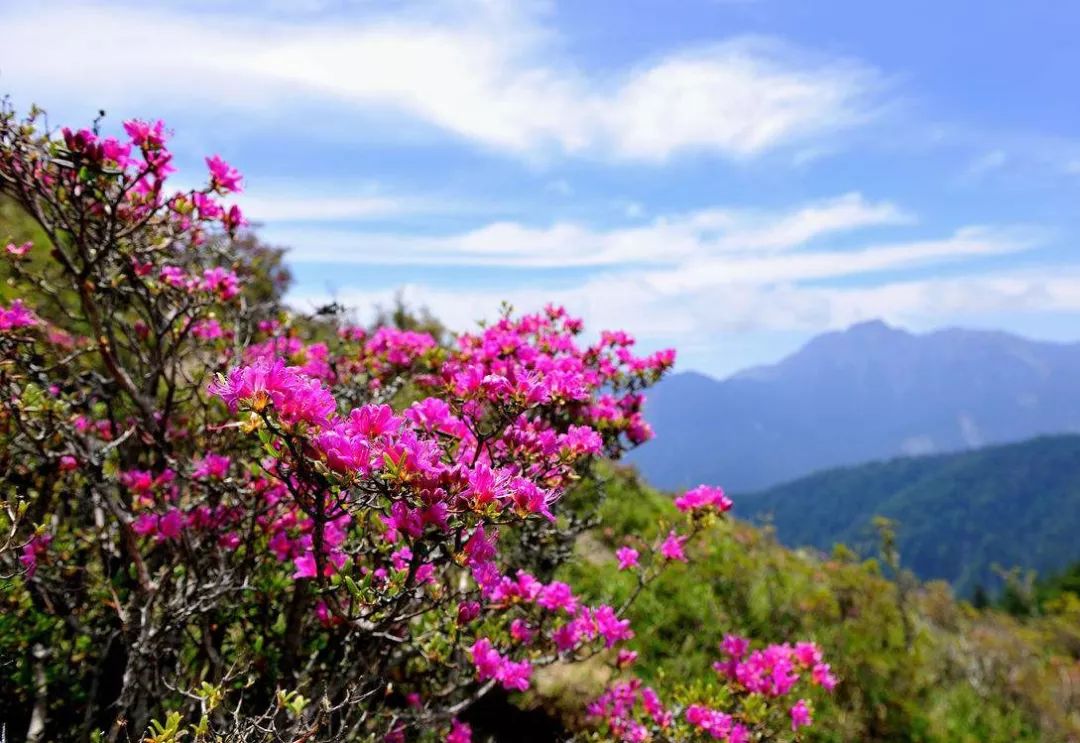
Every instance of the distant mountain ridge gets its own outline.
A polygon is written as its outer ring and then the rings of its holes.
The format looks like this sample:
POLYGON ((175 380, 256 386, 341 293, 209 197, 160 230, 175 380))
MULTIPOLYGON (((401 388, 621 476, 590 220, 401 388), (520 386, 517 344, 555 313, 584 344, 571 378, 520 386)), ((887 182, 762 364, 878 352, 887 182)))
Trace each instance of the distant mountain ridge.
POLYGON ((837 543, 844 543, 867 555, 877 553, 877 536, 872 526, 873 516, 884 515, 898 522, 898 543, 902 564, 923 579, 947 579, 961 595, 970 595, 976 586, 998 589, 1002 581, 992 567, 1034 569, 1043 575, 1061 570, 1080 557, 1080 435, 1053 436, 952 454, 898 459, 824 471, 764 491, 734 496, 736 517, 773 523, 782 542, 790 547, 811 546, 827 552, 837 543))
POLYGON ((733 491, 756 490, 827 468, 899 456, 960 451, 990 444, 1018 441, 1046 434, 1080 432, 1080 343, 1061 344, 1035 341, 1001 332, 951 329, 916 335, 875 320, 814 338, 800 350, 776 364, 748 369, 721 381, 692 372, 674 374, 650 391, 645 413, 657 432, 656 439, 634 452, 631 459, 653 485, 670 489, 715 482, 733 491))

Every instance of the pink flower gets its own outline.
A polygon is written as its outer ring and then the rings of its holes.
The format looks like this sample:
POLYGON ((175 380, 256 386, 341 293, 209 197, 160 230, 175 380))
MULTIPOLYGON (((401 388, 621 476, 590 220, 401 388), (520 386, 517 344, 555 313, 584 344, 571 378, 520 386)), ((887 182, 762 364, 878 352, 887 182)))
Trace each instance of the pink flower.
POLYGON ((463 548, 467 564, 476 565, 490 562, 497 552, 496 547, 497 535, 493 534, 490 538, 486 535, 483 525, 479 525, 476 529, 463 548))
POLYGON ((475 509, 480 510, 493 503, 498 503, 507 493, 507 479, 505 475, 494 471, 483 462, 479 462, 467 475, 467 486, 462 492, 462 497, 475 509))
POLYGON ((831 692, 838 683, 836 678, 832 675, 830 665, 826 663, 818 663, 812 668, 811 677, 812 682, 831 692))
POLYGON ((806 700, 801 699, 790 709, 791 723, 792 731, 796 731, 801 727, 810 725, 812 721, 811 711, 808 706, 806 700))
POLYGON ((249 366, 234 369, 209 387, 209 392, 219 396, 235 413, 241 401, 257 413, 272 405, 280 418, 287 423, 302 421, 316 425, 325 425, 336 408, 336 402, 330 392, 319 382, 304 376, 296 367, 287 367, 280 359, 271 361, 259 360, 249 366))
POLYGON ((96 160, 100 159, 100 148, 97 142, 97 136, 90 130, 85 128, 74 132, 65 126, 61 131, 66 145, 69 150, 74 153, 81 153, 85 155, 90 159, 96 160))
POLYGON ((559 627, 551 634, 551 638, 558 651, 565 652, 572 650, 578 646, 582 639, 582 624, 575 620, 567 623, 559 627))
POLYGON ((726 497, 722 488, 702 485, 685 493, 673 501, 680 512, 693 511, 711 508, 721 513, 729 511, 732 506, 732 501, 726 497))
POLYGON ((682 547, 689 538, 685 536, 679 536, 676 532, 671 530, 661 545, 660 550, 662 556, 668 560, 678 560, 684 562, 689 561, 682 547))
POLYGON ((662 727, 668 727, 672 720, 672 714, 664 708, 658 695, 652 687, 645 687, 641 689, 640 694, 643 706, 655 723, 662 727))
POLYGON ((618 570, 627 570, 633 568, 638 567, 639 563, 639 552, 631 547, 625 546, 616 549, 616 556, 618 560, 618 570))
POLYGON ((142 513, 132 522, 132 528, 135 533, 141 536, 148 536, 157 532, 159 518, 156 514, 148 513, 142 513))
POLYGON ((811 642, 800 642, 795 645, 794 652, 794 657, 801 665, 809 668, 822 660, 822 656, 821 652, 815 644, 811 642))
POLYGON ((212 453, 208 453, 203 459, 196 461, 197 466, 193 473, 193 477, 197 479, 224 479, 228 476, 228 472, 231 462, 229 457, 212 453))
POLYGON ((473 601, 463 602, 458 605, 457 618, 457 622, 459 626, 463 626, 469 624, 479 616, 481 609, 480 603, 473 601))
POLYGON ((121 169, 127 168, 131 160, 130 156, 131 148, 131 144, 122 144, 116 139, 112 137, 108 137, 102 140, 102 153, 105 160, 114 162, 115 166, 121 169))
POLYGON ((531 644, 535 636, 535 632, 524 620, 517 618, 512 621, 510 628, 510 635, 518 643, 525 645, 531 644))
POLYGON ((416 509, 411 509, 403 501, 395 501, 391 506, 390 517, 379 517, 387 530, 385 537, 386 541, 392 543, 396 542, 402 531, 415 539, 422 534, 424 525, 421 513, 416 509))
POLYGON ((467 432, 461 421, 452 414, 449 404, 445 401, 438 398, 427 398, 413 404, 404 414, 405 418, 417 426, 427 431, 445 433, 461 437, 467 432))
POLYGON ((158 535, 160 540, 173 540, 178 539, 186 523, 185 515, 178 509, 172 509, 162 517, 158 523, 158 535))
POLYGON ((553 523, 556 519, 549 508, 555 498, 554 494, 537 486, 534 481, 521 477, 517 477, 512 480, 510 496, 519 515, 538 514, 542 515, 553 523))
POLYGON ((235 532, 228 532, 220 537, 218 541, 219 545, 230 551, 236 550, 242 542, 240 535, 235 532))
POLYGON ((382 436, 387 436, 395 433, 400 429, 402 421, 399 417, 395 416, 393 410, 387 405, 367 405, 353 410, 349 413, 349 425, 358 433, 370 439, 375 439, 382 436))
POLYGON ((60 457, 59 466, 60 471, 68 472, 77 469, 79 465, 78 461, 74 456, 68 455, 64 455, 60 457))
POLYGON ((192 284, 187 274, 180 268, 176 266, 167 265, 162 267, 159 274, 162 281, 171 286, 178 288, 189 289, 192 284))
POLYGON ((0 332, 37 325, 38 320, 34 313, 26 307, 21 299, 16 299, 11 304, 9 308, 5 308, 0 304, 0 332))
POLYGON ((494 648, 488 638, 479 638, 469 649, 470 656, 476 669, 479 680, 484 681, 496 677, 499 672, 503 660, 500 654, 494 648))
POLYGON ((135 146, 151 149, 157 149, 163 146, 165 141, 164 122, 159 120, 152 124, 141 120, 134 119, 123 122, 123 127, 135 146))
POLYGON ((370 444, 366 439, 349 434, 345 426, 336 426, 331 430, 327 430, 318 434, 313 443, 316 449, 324 454, 328 466, 337 472, 367 474, 371 472, 372 457, 370 444))
POLYGON ((227 301, 239 294, 238 281, 235 273, 221 267, 214 267, 204 271, 200 289, 216 294, 222 301, 227 301))
POLYGON ((391 555, 391 563, 396 571, 406 571, 408 568, 413 557, 412 551, 407 546, 394 551, 391 555))
POLYGON ((221 219, 222 224, 230 234, 235 233, 236 230, 247 225, 249 223, 237 205, 232 205, 227 211, 222 214, 221 219))
POLYGON ((526 691, 529 687, 529 683, 532 671, 532 665, 527 661, 513 662, 508 660, 503 662, 498 678, 503 687, 508 690, 526 691))
POLYGON ((52 535, 48 534, 36 535, 29 540, 23 547, 20 562, 25 570, 28 579, 33 577, 36 572, 38 560, 46 554, 48 547, 52 540, 52 535))
POLYGON ((192 334, 196 337, 202 340, 215 340, 224 336, 224 332, 221 326, 216 319, 210 318, 197 322, 192 328, 192 334))
POLYGON ((451 729, 446 738, 446 743, 472 743, 472 732, 469 725, 458 721, 456 718, 451 721, 451 729))
POLYGON ((749 640, 736 635, 728 634, 724 638, 721 644, 722 651, 726 654, 737 660, 744 657, 749 647, 749 640))
MULTIPOLYGON (((315 554, 309 551, 295 558, 294 562, 296 569, 292 577, 296 579, 312 579, 318 576, 315 554)), ((323 572, 324 577, 330 576, 345 563, 346 557, 338 552, 330 552, 324 561, 323 572)))
POLYGON ((537 603, 541 606, 551 611, 562 610, 572 615, 577 607, 577 600, 568 584, 556 581, 547 585, 542 589, 537 603))
POLYGON ((571 425, 566 433, 562 438, 562 447, 575 456, 591 454, 599 454, 603 446, 603 439, 595 430, 587 426, 575 426, 571 425))
POLYGON ((638 657, 638 652, 625 648, 621 648, 618 652, 616 660, 617 667, 621 669, 626 668, 634 664, 638 657))
POLYGON ((201 192, 196 192, 192 194, 192 202, 196 209, 200 218, 204 220, 213 220, 222 218, 225 212, 221 206, 211 197, 201 192))
POLYGON ((505 689, 524 691, 528 689, 532 669, 531 665, 526 661, 515 662, 505 658, 494 649, 490 641, 486 638, 480 638, 469 649, 470 656, 477 671, 477 676, 479 680, 497 679, 505 689))
POLYGON ((685 711, 685 718, 688 723, 717 739, 725 738, 730 734, 733 724, 731 716, 720 711, 711 709, 702 705, 692 705, 685 711))
POLYGON ((238 192, 242 189, 240 184, 242 177, 239 172, 218 156, 214 155, 205 159, 211 175, 211 187, 217 190, 225 192, 238 192))
POLYGON ((6 251, 11 255, 17 257, 21 257, 27 254, 33 246, 32 242, 29 241, 17 246, 13 243, 9 243, 6 247, 6 251))
POLYGON ((619 618, 611 606, 602 605, 593 612, 593 618, 599 633, 605 639, 605 647, 610 648, 616 644, 631 639, 634 635, 631 629, 629 620, 619 618))

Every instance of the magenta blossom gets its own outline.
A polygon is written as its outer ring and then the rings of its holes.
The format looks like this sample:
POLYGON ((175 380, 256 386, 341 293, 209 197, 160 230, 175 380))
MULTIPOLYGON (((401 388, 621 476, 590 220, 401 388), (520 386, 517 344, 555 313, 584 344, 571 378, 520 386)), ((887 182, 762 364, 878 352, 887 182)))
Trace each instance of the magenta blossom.
POLYGON ((472 732, 469 725, 461 722, 455 718, 451 722, 451 729, 446 738, 446 743, 472 743, 472 732))
POLYGON ((732 501, 726 496, 721 488, 705 485, 701 485, 685 493, 674 501, 677 508, 682 512, 709 509, 714 509, 721 513, 729 511, 732 506, 732 501))
POLYGON ((238 170, 232 167, 219 156, 215 155, 205 159, 211 175, 211 186, 216 190, 232 193, 240 191, 242 177, 238 170))
POLYGON ((479 680, 497 679, 505 689, 523 691, 528 690, 532 667, 527 661, 515 662, 504 657, 495 649, 487 638, 480 638, 469 649, 469 653, 475 666, 479 680))
POLYGON ((0 304, 0 332, 21 328, 34 326, 38 324, 38 320, 35 314, 28 308, 24 304, 21 299, 16 299, 11 304, 9 308, 5 308, 0 304))
POLYGON ((812 714, 805 699, 799 699, 796 703, 790 710, 791 722, 792 731, 796 731, 801 727, 810 725, 812 722, 812 714))
POLYGON ((627 570, 638 566, 639 556, 639 552, 631 547, 625 546, 616 549, 616 556, 618 560, 618 570, 627 570))
POLYGON ((660 550, 663 557, 670 561, 676 560, 688 563, 688 559, 684 551, 683 546, 689 537, 679 535, 672 529, 668 534, 661 545, 660 550))

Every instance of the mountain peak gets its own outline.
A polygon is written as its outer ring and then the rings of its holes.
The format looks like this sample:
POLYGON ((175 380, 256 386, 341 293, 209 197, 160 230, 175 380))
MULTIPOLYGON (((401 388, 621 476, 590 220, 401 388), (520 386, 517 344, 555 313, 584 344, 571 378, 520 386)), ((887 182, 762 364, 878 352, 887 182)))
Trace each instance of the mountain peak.
POLYGON ((853 324, 845 329, 823 334, 811 340, 808 346, 820 341, 837 341, 845 345, 853 341, 858 343, 871 342, 876 343, 915 338, 914 334, 902 328, 891 325, 880 319, 873 319, 853 324))
POLYGON ((872 319, 853 324, 842 333, 853 335, 908 335, 908 333, 902 329, 891 325, 880 319, 872 319))
POLYGON ((875 319, 816 337, 792 355, 772 365, 745 370, 719 382, 696 376, 662 382, 650 393, 649 416, 658 438, 633 458, 656 484, 671 488, 716 481, 734 490, 751 490, 818 469, 903 454, 917 441, 921 451, 945 452, 967 449, 973 442, 1002 443, 1049 433, 1080 432, 1080 344, 1050 344, 992 331, 952 330, 916 334, 875 319))

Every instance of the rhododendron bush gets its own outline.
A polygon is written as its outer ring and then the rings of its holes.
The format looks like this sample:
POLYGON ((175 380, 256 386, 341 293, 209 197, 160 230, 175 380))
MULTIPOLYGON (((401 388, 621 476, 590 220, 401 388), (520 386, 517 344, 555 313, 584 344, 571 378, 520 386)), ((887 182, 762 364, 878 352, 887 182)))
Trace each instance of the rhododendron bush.
MULTIPOLYGON (((6 107, 0 116, 0 189, 32 217, 47 239, 5 246, 8 300, 0 306, 0 426, 2 615, 0 619, 0 718, 16 738, 138 740, 479 740, 483 734, 469 708, 489 692, 528 693, 545 666, 599 660, 613 668, 612 686, 586 708, 590 724, 576 735, 629 740, 758 740, 795 737, 813 718, 812 700, 837 682, 813 643, 760 646, 733 635, 718 649, 714 684, 665 699, 633 678, 633 633, 622 605, 587 604, 554 576, 605 495, 600 463, 651 437, 642 413, 643 391, 673 365, 672 351, 638 357, 625 333, 607 331, 590 341, 580 322, 555 306, 527 316, 505 311, 489 324, 451 338, 391 326, 358 328, 334 314, 305 318, 286 311, 267 285, 235 198, 244 185, 238 172, 218 156, 207 157, 204 187, 171 191, 170 133, 161 122, 127 121, 115 137, 94 129, 47 131, 37 111, 22 120, 6 107)), ((686 560, 689 541, 732 506, 719 488, 702 486, 677 497, 681 520, 666 525, 655 543, 634 539, 609 556, 645 590, 665 565, 686 560)))

